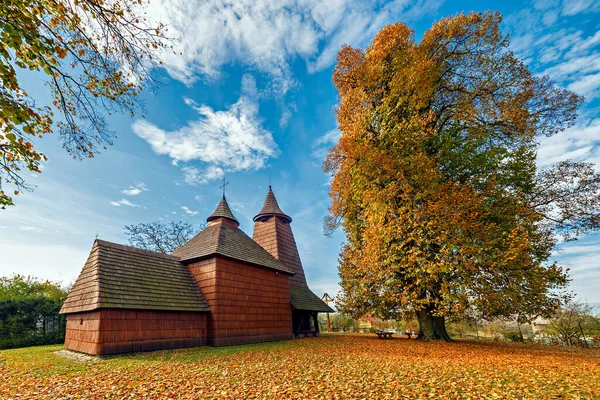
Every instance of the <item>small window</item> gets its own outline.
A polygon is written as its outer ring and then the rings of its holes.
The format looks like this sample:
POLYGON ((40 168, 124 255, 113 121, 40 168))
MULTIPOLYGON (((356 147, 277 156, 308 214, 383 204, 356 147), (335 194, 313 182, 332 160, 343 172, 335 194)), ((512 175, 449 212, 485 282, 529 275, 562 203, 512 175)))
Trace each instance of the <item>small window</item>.
POLYGON ((83 323, 83 319, 81 317, 80 321, 80 325, 84 324, 83 323))

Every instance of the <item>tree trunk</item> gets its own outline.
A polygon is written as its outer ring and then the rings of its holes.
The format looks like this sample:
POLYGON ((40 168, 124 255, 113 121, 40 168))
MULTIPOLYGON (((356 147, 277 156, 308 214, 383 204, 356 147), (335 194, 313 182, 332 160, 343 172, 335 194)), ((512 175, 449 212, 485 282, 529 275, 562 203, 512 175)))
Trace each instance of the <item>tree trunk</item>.
POLYGON ((452 341, 446 330, 445 323, 445 316, 435 316, 431 315, 431 310, 425 308, 415 312, 419 323, 419 332, 417 339, 428 341, 439 340, 444 340, 448 342, 452 341))
POLYGON ((445 323, 445 317, 443 316, 433 316, 432 319, 433 319, 434 333, 447 342, 449 342, 453 341, 452 339, 449 335, 446 330, 445 323))

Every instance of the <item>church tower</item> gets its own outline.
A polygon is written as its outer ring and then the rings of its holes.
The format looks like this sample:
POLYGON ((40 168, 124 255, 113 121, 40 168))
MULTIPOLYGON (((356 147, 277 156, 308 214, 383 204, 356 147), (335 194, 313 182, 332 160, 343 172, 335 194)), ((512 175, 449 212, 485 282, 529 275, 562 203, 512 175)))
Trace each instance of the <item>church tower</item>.
POLYGON ((279 261, 290 268, 295 274, 291 279, 290 283, 295 286, 308 287, 293 233, 291 227, 292 218, 284 213, 280 208, 270 185, 268 192, 261 211, 254 218, 253 240, 255 241, 275 257, 279 261))
POLYGON ((335 312, 309 289, 291 226, 292 218, 283 212, 279 206, 270 185, 268 192, 261 211, 254 218, 254 227, 252 239, 271 254, 281 263, 291 269, 294 275, 290 277, 290 292, 293 322, 293 331, 297 334, 303 331, 318 331, 317 312, 335 312))

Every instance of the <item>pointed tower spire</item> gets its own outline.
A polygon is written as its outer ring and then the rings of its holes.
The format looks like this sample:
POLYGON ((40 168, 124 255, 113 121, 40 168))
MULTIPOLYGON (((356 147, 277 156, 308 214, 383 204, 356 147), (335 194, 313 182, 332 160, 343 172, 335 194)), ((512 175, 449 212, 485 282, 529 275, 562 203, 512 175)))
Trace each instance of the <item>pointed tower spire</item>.
POLYGON ((253 221, 255 222, 258 220, 264 219, 271 216, 276 216, 281 218, 288 223, 292 222, 292 218, 283 212, 280 208, 270 185, 269 184, 269 189, 266 197, 261 211, 254 217, 253 221))
POLYGON ((298 285, 304 287, 308 287, 306 281, 302 265, 292 230, 290 225, 292 218, 283 212, 279 206, 271 187, 270 185, 262 209, 253 219, 254 223, 253 239, 279 261, 290 268, 295 274, 290 281, 291 286, 298 285))
POLYGON ((225 186, 227 186, 227 183, 223 177, 223 186, 220 187, 223 189, 223 196, 220 201, 215 210, 206 220, 209 224, 213 221, 217 222, 220 218, 224 218, 231 223, 233 223, 237 228, 240 224, 233 214, 225 196, 225 186))

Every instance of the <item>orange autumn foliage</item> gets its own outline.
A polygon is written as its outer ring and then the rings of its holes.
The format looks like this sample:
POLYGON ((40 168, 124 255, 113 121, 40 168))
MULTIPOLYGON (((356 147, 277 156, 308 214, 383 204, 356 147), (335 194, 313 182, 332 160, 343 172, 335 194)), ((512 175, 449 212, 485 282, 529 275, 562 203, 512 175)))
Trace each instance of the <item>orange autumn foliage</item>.
POLYGON ((155 352, 89 362, 66 360, 53 353, 60 346, 52 346, 0 351, 0 398, 53 399, 305 399, 422 399, 427 398, 460 399, 521 399, 594 398, 600 395, 600 382, 594 378, 600 374, 600 352, 593 350, 485 341, 459 341, 455 344, 422 342, 404 339, 379 340, 373 335, 334 335, 274 343, 218 348, 202 348, 155 352))

